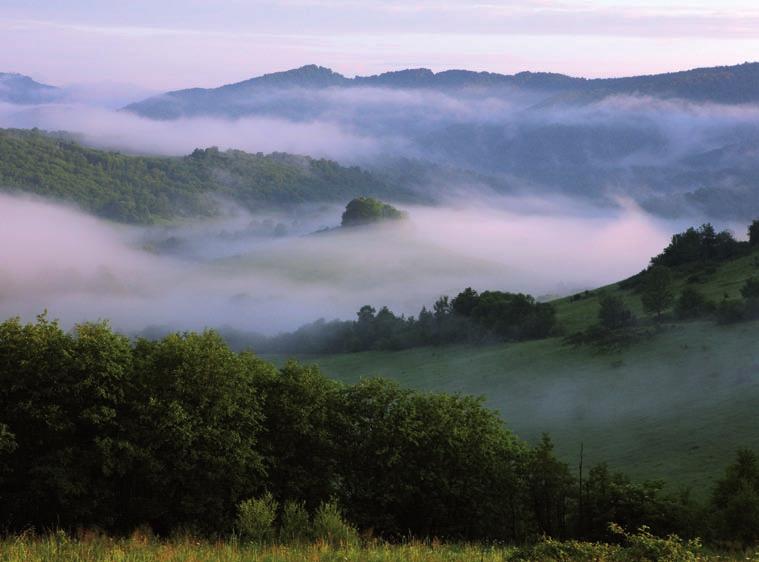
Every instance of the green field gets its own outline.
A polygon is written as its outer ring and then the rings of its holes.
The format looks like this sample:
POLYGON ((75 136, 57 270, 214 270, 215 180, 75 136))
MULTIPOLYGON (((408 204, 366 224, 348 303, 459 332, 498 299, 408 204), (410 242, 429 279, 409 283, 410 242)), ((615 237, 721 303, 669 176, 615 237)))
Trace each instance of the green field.
MULTIPOLYGON (((703 498, 739 446, 759 450, 759 321, 722 326, 711 320, 692 322, 666 322, 659 328, 651 327, 652 335, 619 352, 601 353, 590 347, 570 347, 560 338, 499 345, 420 348, 397 352, 371 352, 300 358, 317 364, 329 375, 350 383, 369 376, 386 376, 412 388, 483 395, 488 405, 500 411, 508 426, 522 437, 535 442, 544 431, 551 434, 563 459, 576 467, 582 443, 586 465, 604 461, 638 479, 662 479, 675 485, 691 487, 694 496, 703 498)), ((704 267, 679 270, 676 279, 677 292, 697 273, 699 280, 690 284, 715 300, 738 297, 743 280, 759 272, 757 252, 726 263, 705 274, 704 267)), ((572 302, 568 299, 555 300, 560 324, 567 335, 594 323, 599 303, 596 291, 591 297, 572 302)), ((638 315, 643 316, 638 295, 615 285, 603 289, 621 294, 638 315)))

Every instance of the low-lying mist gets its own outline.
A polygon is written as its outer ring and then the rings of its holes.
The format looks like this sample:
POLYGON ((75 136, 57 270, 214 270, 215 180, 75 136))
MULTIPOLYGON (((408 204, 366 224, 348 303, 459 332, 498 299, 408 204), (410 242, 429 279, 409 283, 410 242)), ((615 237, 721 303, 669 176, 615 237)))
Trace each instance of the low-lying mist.
MULTIPOLYGON (((88 96, 80 95, 78 103, 54 103, 35 105, 0 104, 0 126, 70 131, 94 146, 143 154, 184 155, 199 147, 215 146, 255 152, 280 151, 334 159, 344 164, 356 164, 382 171, 391 170, 399 157, 493 178, 503 192, 548 193, 612 204, 621 196, 631 198, 648 211, 667 217, 697 214, 716 220, 749 220, 759 213, 759 199, 754 179, 759 173, 759 108, 753 105, 725 105, 629 95, 583 100, 552 98, 545 94, 495 90, 441 91, 368 87, 336 88, 262 88, 230 95, 214 105, 199 97, 197 101, 177 100, 179 115, 153 119, 125 110, 112 110, 86 101, 88 96)), ((445 188, 428 192, 432 198, 445 198, 445 188)), ((157 97, 157 104, 171 96, 157 97)))
POLYGON ((234 208, 215 220, 164 227, 126 227, 99 220, 71 208, 39 200, 0 194, 0 235, 5 242, 0 248, 0 315, 30 318, 44 310, 67 325, 86 320, 109 319, 117 329, 133 333, 153 324, 180 330, 227 326, 267 334, 293 329, 318 318, 352 318, 362 304, 387 305, 397 313, 414 314, 443 294, 454 294, 466 287, 525 292, 538 296, 555 295, 612 282, 638 272, 669 240, 671 233, 683 226, 654 219, 629 203, 613 210, 579 209, 561 200, 502 198, 461 202, 440 207, 407 207, 409 220, 366 227, 338 228, 313 234, 318 227, 339 225, 341 208, 306 209, 298 215, 256 217, 234 208))

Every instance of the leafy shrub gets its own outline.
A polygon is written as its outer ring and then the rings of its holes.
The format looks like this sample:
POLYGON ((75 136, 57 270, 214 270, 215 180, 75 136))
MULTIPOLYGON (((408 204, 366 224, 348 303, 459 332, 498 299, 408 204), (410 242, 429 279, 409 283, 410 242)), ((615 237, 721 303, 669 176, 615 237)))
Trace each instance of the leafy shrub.
POLYGON ((700 292, 694 288, 690 287, 685 287, 675 303, 675 312, 678 318, 683 319, 692 319, 701 317, 714 311, 715 305, 710 301, 700 292))
POLYGON ((567 562, 594 562, 602 560, 614 560, 622 552, 619 546, 610 544, 576 541, 561 541, 545 536, 542 540, 533 545, 520 548, 509 560, 516 561, 567 562))
POLYGON ((621 297, 610 295, 606 295, 600 299, 600 307, 598 315, 600 324, 603 329, 611 330, 629 327, 633 325, 635 320, 631 310, 627 306, 621 297))
POLYGON ((239 504, 236 525, 238 532, 243 539, 258 543, 268 542, 272 540, 274 535, 274 523, 277 515, 278 503, 273 497, 271 493, 268 492, 260 498, 252 498, 244 501, 239 504))
POLYGON ((636 533, 628 533, 618 525, 613 523, 609 526, 611 532, 623 539, 626 544, 623 554, 623 560, 674 562, 695 562, 702 559, 700 555, 702 548, 700 540, 696 539, 685 541, 676 535, 670 535, 664 538, 654 536, 646 526, 641 526, 636 533))
POLYGON ((304 542, 310 539, 311 535, 311 525, 308 513, 303 502, 291 501, 287 501, 284 505, 282 516, 280 532, 280 540, 286 543, 304 542))
POLYGON ((322 503, 317 510, 314 516, 313 527, 314 534, 316 538, 328 544, 335 546, 353 545, 357 543, 358 539, 358 535, 356 529, 344 520, 343 516, 336 502, 331 501, 326 503, 322 503))

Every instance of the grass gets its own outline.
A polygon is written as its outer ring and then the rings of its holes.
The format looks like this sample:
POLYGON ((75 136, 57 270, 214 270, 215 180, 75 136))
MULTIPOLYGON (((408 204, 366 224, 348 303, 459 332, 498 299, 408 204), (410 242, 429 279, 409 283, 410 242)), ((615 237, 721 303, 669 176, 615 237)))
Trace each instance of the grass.
MULTIPOLYGON (((95 536, 78 540, 69 539, 63 532, 43 537, 13 537, 0 540, 0 562, 146 562, 151 561, 174 562, 328 562, 347 561, 382 562, 445 562, 464 561, 495 562, 518 561, 526 562, 577 561, 616 562, 647 560, 630 548, 624 549, 602 544, 548 541, 523 549, 506 546, 466 545, 450 545, 435 543, 414 543, 394 545, 378 543, 372 545, 336 548, 322 543, 295 546, 242 544, 235 541, 223 541, 211 542, 187 538, 169 541, 158 541, 135 537, 127 539, 116 539, 95 536)), ((672 561, 706 561, 759 560, 756 552, 734 554, 693 553, 676 545, 673 550, 671 541, 656 541, 675 553, 659 559, 672 561)))
MULTIPOLYGON (((639 480, 660 478, 677 487, 689 487, 695 497, 704 498, 740 446, 759 450, 759 424, 755 423, 759 392, 759 321, 721 327, 710 321, 665 324, 651 337, 619 352, 602 354, 588 347, 572 348, 558 338, 512 344, 420 348, 397 352, 371 352, 300 358, 317 364, 329 375, 349 383, 371 376, 389 377, 416 389, 483 395, 488 405, 499 411, 513 432, 535 443, 543 432, 551 433, 561 458, 576 467, 582 443, 586 466, 603 461, 639 480)), ((744 279, 759 273, 759 257, 757 253, 723 264, 710 273, 698 272, 700 283, 689 283, 714 300, 738 297, 744 279)), ((567 334, 596 322, 599 290, 591 296, 574 302, 567 299, 555 300, 559 321, 567 334)), ((602 290, 620 294, 638 315, 642 315, 639 296, 614 284, 602 290)), ((696 272, 682 269, 675 278, 677 293, 696 272)))

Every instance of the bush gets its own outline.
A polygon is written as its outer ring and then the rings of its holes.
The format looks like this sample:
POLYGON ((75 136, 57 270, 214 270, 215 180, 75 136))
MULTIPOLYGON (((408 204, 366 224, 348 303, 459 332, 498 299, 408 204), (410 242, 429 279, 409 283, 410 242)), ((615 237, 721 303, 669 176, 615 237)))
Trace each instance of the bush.
POLYGON ((675 303, 675 312, 678 318, 683 319, 692 319, 702 317, 714 311, 715 305, 710 301, 701 293, 697 290, 691 287, 685 287, 675 303))
POLYGON ((646 526, 641 526, 636 533, 626 533, 622 527, 613 523, 609 525, 611 532, 623 539, 627 544, 623 560, 646 560, 668 562, 685 562, 701 560, 702 545, 699 539, 685 541, 676 535, 670 535, 664 538, 654 536, 646 526))
POLYGON ((286 543, 307 542, 311 537, 312 531, 308 513, 303 502, 292 501, 288 501, 284 504, 280 532, 280 540, 286 543))
POLYGON ((344 520, 341 512, 336 502, 332 501, 320 505, 315 514, 313 524, 313 531, 316 538, 330 545, 337 546, 353 545, 357 543, 358 539, 358 535, 356 529, 344 520))
POLYGON ((238 512, 236 524, 237 530, 242 539, 258 543, 264 543, 272 540, 274 535, 274 523, 277 513, 278 503, 268 491, 262 498, 244 500, 238 507, 238 512))
POLYGON ((623 557, 623 551, 619 546, 601 543, 586 542, 570 540, 566 541, 560 541, 549 537, 545 537, 534 545, 519 548, 508 560, 530 562, 534 561, 549 562, 563 562, 567 561, 578 562, 594 562, 602 560, 616 560, 623 557))
POLYGON ((746 310, 745 303, 737 299, 723 299, 718 306, 716 311, 717 315, 717 319, 720 324, 727 324, 740 322, 746 319, 746 310))
POLYGON ((601 328, 609 330, 624 328, 634 325, 635 319, 631 311, 626 305, 621 297, 608 295, 601 298, 598 316, 601 328))
POLYGON ((759 277, 751 277, 745 281, 741 289, 741 294, 745 300, 759 300, 759 277))

